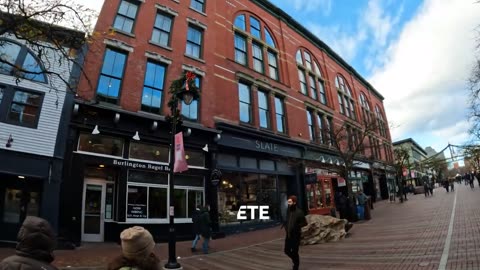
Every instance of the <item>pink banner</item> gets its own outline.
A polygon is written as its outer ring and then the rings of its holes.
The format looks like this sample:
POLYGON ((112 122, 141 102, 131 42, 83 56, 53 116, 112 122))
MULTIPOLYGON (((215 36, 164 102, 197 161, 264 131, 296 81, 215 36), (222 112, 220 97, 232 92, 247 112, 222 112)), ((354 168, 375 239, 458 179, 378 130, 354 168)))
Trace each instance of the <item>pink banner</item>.
POLYGON ((174 172, 182 172, 188 170, 188 165, 185 156, 183 140, 183 134, 184 133, 180 132, 175 135, 175 144, 174 155, 175 159, 174 160, 174 172))

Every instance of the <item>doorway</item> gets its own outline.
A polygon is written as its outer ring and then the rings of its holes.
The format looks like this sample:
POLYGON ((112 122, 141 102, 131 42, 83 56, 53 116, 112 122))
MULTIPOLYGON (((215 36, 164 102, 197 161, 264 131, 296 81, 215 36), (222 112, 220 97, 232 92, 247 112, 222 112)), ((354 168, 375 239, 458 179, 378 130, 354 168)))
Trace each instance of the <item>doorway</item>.
POLYGON ((105 208, 106 186, 106 182, 94 179, 85 179, 83 190, 82 211, 82 231, 81 238, 83 242, 104 242, 104 224, 105 208))

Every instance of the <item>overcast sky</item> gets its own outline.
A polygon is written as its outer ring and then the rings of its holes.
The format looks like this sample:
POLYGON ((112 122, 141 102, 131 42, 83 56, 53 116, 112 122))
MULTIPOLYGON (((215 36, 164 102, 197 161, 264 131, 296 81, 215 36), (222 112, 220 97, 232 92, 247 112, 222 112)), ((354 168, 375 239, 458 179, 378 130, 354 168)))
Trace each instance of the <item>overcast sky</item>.
MULTIPOLYGON (((411 137, 423 147, 431 146, 437 151, 443 149, 449 142, 453 144, 464 144, 468 139, 467 102, 467 81, 474 58, 475 50, 476 26, 480 24, 480 4, 473 0, 315 0, 271 0, 325 42, 347 61, 385 97, 384 102, 394 141, 411 137)), ((103 0, 75 0, 98 11, 101 7, 103 0)))

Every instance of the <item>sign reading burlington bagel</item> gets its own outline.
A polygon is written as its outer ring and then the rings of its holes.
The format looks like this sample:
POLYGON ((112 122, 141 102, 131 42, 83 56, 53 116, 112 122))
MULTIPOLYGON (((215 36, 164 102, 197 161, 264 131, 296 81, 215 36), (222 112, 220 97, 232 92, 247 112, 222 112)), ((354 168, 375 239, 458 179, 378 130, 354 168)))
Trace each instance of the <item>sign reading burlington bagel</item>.
POLYGON ((152 170, 157 171, 168 172, 169 170, 169 166, 167 165, 156 164, 137 162, 138 161, 123 160, 113 159, 112 165, 116 166, 125 167, 133 169, 137 169, 152 170))

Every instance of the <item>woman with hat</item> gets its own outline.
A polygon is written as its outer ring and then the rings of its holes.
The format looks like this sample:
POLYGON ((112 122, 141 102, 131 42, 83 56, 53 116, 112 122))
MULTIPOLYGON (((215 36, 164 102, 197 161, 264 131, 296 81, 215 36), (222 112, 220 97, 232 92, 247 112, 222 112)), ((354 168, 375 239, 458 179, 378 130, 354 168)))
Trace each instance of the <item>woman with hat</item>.
POLYGON ((155 245, 153 238, 149 231, 139 226, 134 226, 123 231, 120 235, 122 251, 122 254, 111 261, 108 266, 108 270, 134 270, 132 269, 141 270, 157 270, 161 269, 160 260, 153 252, 155 245))

